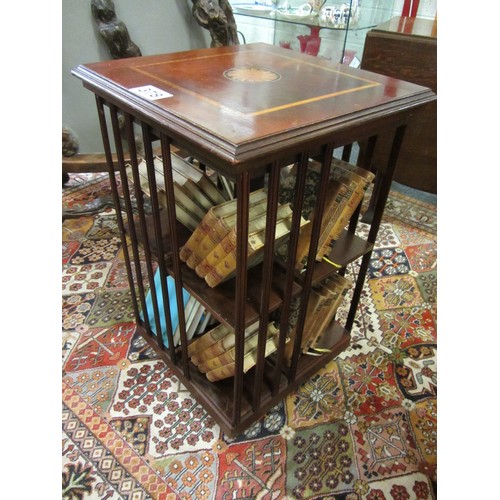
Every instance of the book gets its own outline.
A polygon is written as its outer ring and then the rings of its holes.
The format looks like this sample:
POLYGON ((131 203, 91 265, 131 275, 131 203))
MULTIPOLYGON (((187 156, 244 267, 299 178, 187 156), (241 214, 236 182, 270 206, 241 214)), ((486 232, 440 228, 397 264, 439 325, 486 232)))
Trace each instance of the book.
POLYGON ((196 333, 200 325, 202 319, 205 315, 206 311, 201 303, 197 302, 195 309, 192 313, 189 326, 186 331, 187 341, 191 340, 196 333))
MULTIPOLYGON (((235 346, 218 355, 204 361, 196 366, 201 373, 207 373, 207 372, 224 365, 235 361, 235 346)), ((244 346, 244 355, 257 348, 259 333, 257 328, 245 339, 244 346)), ((272 323, 269 323, 266 338, 267 339, 271 336, 276 334, 277 330, 272 323)))
POLYGON ((200 319, 200 321, 194 335, 200 335, 204 333, 213 317, 211 313, 206 309, 203 309, 203 313, 200 319))
MULTIPOLYGON (((203 278, 212 270, 227 256, 232 253, 236 254, 236 248, 237 228, 234 224, 230 231, 227 231, 223 238, 211 248, 207 244, 208 251, 195 268, 197 275, 203 278)), ((256 205, 256 210, 249 219, 248 231, 249 247, 249 254, 256 249, 256 245, 262 244, 258 240, 255 234, 265 230, 267 217, 266 211, 267 203, 264 204, 260 203, 256 205)), ((292 212, 289 204, 278 207, 277 214, 277 224, 282 220, 291 217, 292 212)))
MULTIPOLYGON (((320 261, 325 252, 330 250, 329 245, 332 241, 331 234, 336 221, 343 215, 341 223, 351 217, 342 213, 348 203, 349 198, 357 190, 359 180, 366 188, 375 176, 369 171, 334 157, 332 161, 329 177, 325 203, 322 219, 316 259, 320 261)), ((314 218, 317 188, 320 179, 321 165, 318 161, 310 159, 306 175, 306 194, 303 201, 302 214, 306 219, 312 222, 314 218)), ((295 260, 297 269, 302 269, 306 263, 306 259, 309 252, 312 225, 309 225, 300 233, 295 260)), ((297 164, 294 164, 283 178, 281 183, 280 202, 294 202, 295 185, 297 164)), ((284 262, 289 257, 286 249, 280 257, 284 262)), ((342 230, 333 234, 338 237, 342 230)))
POLYGON ((198 225, 203 218, 207 210, 196 202, 196 201, 186 189, 182 186, 174 182, 174 195, 176 203, 176 209, 179 205, 184 208, 190 213, 198 225))
MULTIPOLYGON (((182 262, 187 262, 191 254, 198 246, 203 239, 210 231, 213 226, 219 222, 223 225, 223 218, 236 214, 237 208, 236 203, 238 202, 234 199, 211 207, 206 213, 202 220, 195 228, 189 238, 180 250, 180 254, 179 255, 182 262)), ((259 201, 267 199, 267 194, 263 188, 250 193, 249 204, 256 203, 259 201)))
POLYGON ((214 206, 212 201, 195 182, 191 179, 186 179, 183 184, 179 184, 183 189, 187 195, 199 205, 204 211, 204 213, 214 206))
MULTIPOLYGON (((324 332, 331 322, 335 314, 343 299, 352 285, 350 280, 339 274, 333 274, 318 284, 312 287, 309 295, 303 332, 301 342, 300 351, 305 354, 311 349, 324 332)), ((284 358, 286 362, 290 363, 293 353, 295 334, 296 336, 296 318, 289 334, 290 341, 285 348, 284 358)))
MULTIPOLYGON (((224 238, 235 226, 237 222, 237 214, 235 212, 225 217, 222 217, 210 228, 205 236, 200 241, 187 260, 186 263, 190 268, 195 269, 203 260, 224 238)), ((255 202, 250 199, 249 214, 249 224, 258 217, 266 213, 267 207, 267 197, 262 199, 259 196, 255 202)))
MULTIPOLYGON (((164 303, 159 269, 157 269, 154 276, 154 284, 157 300, 158 311, 161 333, 164 345, 168 347, 168 343, 164 303)), ((168 296, 171 322, 173 333, 177 328, 179 323, 177 303, 175 288, 175 281, 171 276, 167 276, 166 280, 167 292, 168 296)), ((157 330, 153 302, 153 296, 150 289, 145 297, 146 309, 150 327, 154 335, 160 334, 157 330)), ((190 298, 188 290, 182 289, 183 307, 185 308, 190 298)), ((145 321, 145 313, 141 311, 140 316, 143 321, 145 321)))
POLYGON ((303 352, 307 353, 315 344, 329 325, 335 315, 338 308, 352 285, 352 282, 346 278, 338 274, 334 274, 319 285, 326 297, 321 305, 311 326, 307 340, 303 345, 303 352))
MULTIPOLYGON (((172 174, 174 182, 174 193, 176 212, 176 219, 193 232, 208 209, 216 203, 214 199, 218 202, 225 199, 221 193, 215 196, 214 191, 218 192, 215 186, 204 173, 172 153, 172 174), (210 195, 205 191, 209 190, 210 195)), ((161 207, 168 209, 162 160, 155 156, 153 166, 157 190, 158 201, 161 207)), ((138 165, 138 170, 141 190, 151 198, 146 160, 142 159, 138 165)), ((133 183, 134 179, 131 165, 126 165, 127 178, 133 183)))
POLYGON ((224 324, 220 324, 215 327, 201 336, 197 338, 188 344, 188 357, 192 357, 199 353, 204 351, 223 338, 231 333, 231 328, 224 324))
MULTIPOLYGON (((206 376, 209 381, 214 382, 234 376, 235 372, 235 363, 234 359, 235 357, 234 350, 232 350, 230 355, 233 359, 233 361, 221 366, 207 372, 206 376)), ((257 349, 252 349, 243 356, 243 372, 246 373, 257 364, 258 353, 257 349)), ((277 339, 276 334, 267 339, 265 347, 264 357, 267 357, 277 350, 277 339)))
MULTIPOLYGON (((339 207, 345 199, 346 193, 348 189, 348 185, 340 180, 330 179, 328 184, 320 230, 320 234, 318 242, 318 249, 320 248, 329 231, 328 226, 333 223, 333 219, 339 211, 339 207)), ((304 268, 306 261, 309 251, 311 234, 312 230, 312 226, 315 216, 314 209, 308 218, 311 223, 309 228, 300 234, 296 252, 295 267, 298 269, 304 268)))
MULTIPOLYGON (((334 224, 332 225, 327 238, 323 243, 320 249, 323 255, 318 255, 317 260, 321 260, 325 253, 330 250, 329 246, 332 240, 337 240, 343 230, 361 201, 369 185, 373 180, 375 175, 370 171, 336 158, 332 158, 332 169, 331 178, 337 180, 348 179, 352 187, 347 196, 347 203, 344 203, 340 212, 333 220, 334 224)), ((312 168, 319 174, 320 164, 313 161, 312 168)))
MULTIPOLYGON (((206 376, 209 381, 214 382, 234 376, 235 372, 235 361, 214 369, 206 373, 206 376)), ((243 372, 246 373, 257 364, 257 350, 255 349, 245 354, 243 362, 243 372)), ((267 357, 277 350, 277 344, 275 338, 271 338, 266 341, 265 352, 264 356, 267 357)))
POLYGON ((319 255, 317 260, 321 260, 322 257, 331 250, 330 247, 331 242, 337 240, 348 223, 355 210, 362 201, 365 193, 368 187, 375 177, 372 172, 339 160, 335 162, 334 175, 347 175, 354 181, 355 187, 353 191, 331 229, 327 239, 323 244, 321 251, 321 255, 319 255))
MULTIPOLYGON (((182 178, 186 179, 189 178, 196 183, 199 187, 210 199, 213 205, 221 204, 228 199, 223 192, 220 191, 204 172, 185 160, 175 153, 171 153, 171 159, 172 171, 174 179, 179 185, 183 185, 182 178)), ((157 159, 161 162, 161 159, 157 159)))
MULTIPOLYGON (((193 364, 197 366, 210 359, 220 355, 235 346, 235 336, 233 328, 229 328, 226 334, 220 334, 220 338, 212 342, 212 339, 217 338, 219 334, 213 335, 209 335, 208 344, 203 349, 199 349, 190 356, 193 364)), ((244 336, 245 340, 258 330, 258 321, 245 329, 244 336)), ((209 331, 206 335, 211 333, 209 331)))
MULTIPOLYGON (((237 260, 237 248, 236 250, 237 229, 236 228, 225 237, 231 240, 228 245, 233 249, 228 254, 223 256, 204 276, 205 282, 212 288, 225 281, 235 276, 237 260)), ((248 270, 263 261, 266 231, 265 227, 248 235, 247 266, 248 270)), ((290 233, 292 222, 292 214, 278 221, 275 228, 275 243, 277 247, 287 239, 290 233)), ((309 222, 301 217, 301 226, 305 225, 309 222)))
POLYGON ((343 187, 339 196, 329 208, 329 212, 324 214, 323 218, 324 222, 318 244, 315 260, 319 261, 323 258, 327 250, 331 241, 331 235, 333 228, 337 226, 342 215, 346 213, 346 207, 349 207, 354 194, 358 188, 358 184, 357 180, 349 176, 341 176, 338 181, 343 185, 343 187))
MULTIPOLYGON (((203 312, 203 307, 197 300, 194 296, 190 296, 184 310, 185 320, 186 338, 188 342, 193 336, 199 321, 200 317, 203 312)), ((174 345, 176 346, 180 345, 181 341, 180 332, 180 325, 178 324, 174 332, 173 339, 174 345)))
MULTIPOLYGON (((315 315, 320 307, 324 297, 314 286, 310 291, 307 304, 306 314, 301 343, 301 349, 303 348, 308 338, 310 327, 314 321, 315 315)), ((289 335, 290 342, 285 345, 284 358, 287 361, 291 361, 295 342, 294 342, 296 334, 297 325, 295 323, 289 335)))

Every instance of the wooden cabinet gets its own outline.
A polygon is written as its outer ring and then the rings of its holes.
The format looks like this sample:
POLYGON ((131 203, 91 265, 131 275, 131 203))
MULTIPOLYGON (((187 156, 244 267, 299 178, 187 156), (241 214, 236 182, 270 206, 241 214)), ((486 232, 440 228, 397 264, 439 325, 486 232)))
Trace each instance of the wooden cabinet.
MULTIPOLYGON (((243 431, 349 345, 349 336, 389 189, 401 140, 412 109, 433 101, 434 95, 429 89, 265 44, 252 44, 83 64, 72 72, 94 93, 120 229, 138 330, 197 400, 230 436, 243 431), (333 152, 340 147, 347 162, 353 142, 363 139, 373 146, 379 133, 395 129, 395 139, 390 160, 376 172, 373 206, 375 211, 367 239, 356 236, 357 212, 328 257, 341 269, 315 261, 321 218, 314 218, 309 244, 311 250, 305 271, 297 275, 293 258, 278 266, 274 252, 274 227, 282 169, 296 163, 296 186, 294 190, 292 228, 288 245, 289 255, 295 256, 309 158, 319 161, 321 180, 315 202, 317 213, 322 215, 333 152), (180 260, 179 250, 190 234, 176 219, 171 158, 172 148, 180 148, 235 184, 237 197, 237 261, 235 278, 211 289, 180 260), (192 365, 188 356, 184 311, 178 309, 181 344, 177 349, 153 334, 141 316, 146 291, 153 285, 153 261, 157 263, 162 282, 172 275, 180 305, 184 287, 211 311, 220 323, 234 329, 236 348, 235 377, 212 383, 192 365), (307 300, 312 286, 330 273, 343 272, 349 263, 362 258, 346 324, 333 321, 323 339, 321 356, 308 356, 295 349, 290 364, 282 362, 293 298, 301 297, 296 342, 302 336, 307 300), (263 262, 247 270, 249 203, 252 180, 264 178, 267 195, 267 221, 263 262), (141 158, 153 169, 155 147, 161 147, 167 209, 162 209, 158 203, 154 174, 149 177, 151 200, 147 210, 140 190, 133 191, 127 181, 125 154, 129 158, 131 171, 136 172, 141 158), (256 366, 243 373, 244 329, 257 320, 260 324, 256 366), (280 311, 279 346, 274 356, 265 357, 266 326, 272 311, 280 311), (142 137, 143 156, 136 146, 137 136, 142 137), (146 269, 139 264, 145 259, 146 269)), ((369 165, 371 146, 365 153, 364 165, 369 165)))
MULTIPOLYGON (((361 68, 395 78, 425 86, 437 93, 437 37, 436 22, 431 20, 406 17, 396 17, 368 32, 362 57, 361 68)), ((437 189, 437 103, 433 102, 414 112, 407 129, 394 178, 397 182, 428 192, 436 193, 437 189)), ((392 137, 388 136, 379 139, 385 143, 374 158, 375 162, 386 161, 392 137)))

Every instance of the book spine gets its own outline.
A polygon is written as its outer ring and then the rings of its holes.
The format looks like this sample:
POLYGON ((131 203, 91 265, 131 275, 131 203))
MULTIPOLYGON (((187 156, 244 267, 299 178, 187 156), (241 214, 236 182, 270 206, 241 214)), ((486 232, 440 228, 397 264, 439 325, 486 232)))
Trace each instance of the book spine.
POLYGON ((236 231, 233 229, 226 234, 226 235, 202 260, 195 269, 198 276, 204 278, 211 270, 215 268, 222 259, 229 254, 235 251, 236 245, 236 231))
MULTIPOLYGON (((233 347, 215 357, 208 359, 204 362, 198 365, 199 372, 205 373, 219 367, 235 361, 235 347, 233 347)), ((254 330, 245 340, 244 345, 244 356, 258 347, 258 341, 259 339, 258 330, 254 330)), ((274 336, 279 332, 273 323, 269 323, 267 333, 267 338, 274 336)))
POLYGON ((197 266, 210 251, 217 246, 217 245, 228 233, 231 229, 223 219, 218 219, 212 226, 198 244, 196 248, 192 251, 186 263, 191 269, 196 269, 197 266))
POLYGON ((207 348, 220 340, 225 336, 231 333, 231 329, 225 325, 220 324, 192 342, 188 346, 188 356, 191 357, 207 348))
MULTIPOLYGON (((235 363, 234 361, 207 372, 206 375, 207 379, 212 382, 222 380, 234 376, 235 372, 235 363)), ((257 361, 257 350, 255 349, 244 355, 243 368, 243 372, 245 373, 255 366, 257 361)), ((266 342, 264 357, 267 357, 271 354, 276 351, 276 345, 275 338, 271 337, 266 342)))
POLYGON ((331 322, 348 291, 350 287, 346 285, 338 289, 334 292, 331 302, 325 316, 315 330, 315 334, 310 340, 307 347, 306 351, 311 348, 313 348, 320 337, 331 322))
MULTIPOLYGON (((237 263, 236 238, 236 227, 230 236, 234 241, 234 248, 215 264, 204 276, 205 281, 209 287, 213 288, 222 282, 233 276, 235 272, 237 263)), ((247 269, 259 262, 262 256, 262 251, 264 247, 265 231, 265 227, 259 231, 249 234, 248 241, 247 260, 247 269)), ((275 236, 275 240, 279 241, 289 233, 291 225, 291 214, 284 219, 279 220, 276 225, 275 236)))
POLYGON ((233 331, 230 331, 229 334, 223 337, 218 341, 206 347, 202 350, 194 354, 191 358, 192 363, 197 366, 204 362, 217 356, 223 353, 227 350, 232 348, 235 344, 235 336, 233 331))
POLYGON ((183 186, 186 192, 195 199, 200 206, 206 211, 215 206, 210 199, 195 182, 191 179, 187 179, 183 186))
POLYGON ((374 173, 361 167, 352 164, 333 157, 332 163, 334 171, 337 170, 341 170, 347 173, 353 173, 357 175, 362 178, 363 182, 364 182, 368 185, 373 181, 375 177, 374 173))
POLYGON ((339 292, 334 292, 330 290, 325 290, 326 298, 322 302, 315 315, 314 321, 312 323, 310 327, 310 331, 308 337, 305 342, 303 342, 302 352, 306 353, 322 332, 322 327, 324 323, 326 323, 327 318, 330 312, 335 299, 339 292))
POLYGON ((190 237, 186 242, 181 249, 179 254, 181 261, 186 262, 191 254, 197 247, 201 241, 209 232, 211 227, 216 223, 217 219, 214 214, 213 210, 209 210, 204 217, 200 223, 193 232, 190 237))
MULTIPOLYGON (((202 220, 199 228, 195 229, 193 233, 181 250, 180 256, 182 261, 186 262, 193 251, 207 234, 220 218, 230 216, 236 213, 236 200, 230 200, 221 204, 214 206, 207 211, 206 216, 202 220)), ((266 199, 267 195, 264 189, 260 189, 250 193, 250 199, 252 202, 256 202, 266 199)))
POLYGON ((174 182, 174 196, 176 204, 179 204, 184 207, 187 211, 191 213, 198 223, 202 220, 205 215, 207 211, 203 209, 193 200, 189 197, 182 187, 178 183, 174 182))
POLYGON ((325 244, 325 241, 328 241, 329 234, 336 223, 355 188, 356 184, 351 181, 348 181, 343 183, 328 211, 323 217, 323 223, 317 249, 317 258, 325 244))
MULTIPOLYGON (((223 336, 217 341, 206 346, 202 349, 198 349, 196 353, 191 357, 191 361, 197 366, 205 362, 222 354, 235 346, 235 337, 234 330, 230 329, 227 335, 223 336)), ((258 326, 258 322, 245 329, 244 336, 245 341, 256 332, 258 326)))
POLYGON ((227 364, 234 363, 235 359, 235 349, 233 348, 228 351, 224 352, 219 355, 209 359, 197 365, 198 370, 202 373, 206 373, 221 367, 227 364))
POLYGON ((224 196, 216 187, 210 179, 205 175, 203 175, 198 183, 200 187, 212 201, 216 205, 223 203, 228 200, 224 196))
MULTIPOLYGON (((301 342, 301 348, 304 346, 308 338, 311 334, 309 328, 314 318, 316 312, 321 305, 324 297, 313 288, 310 292, 307 305, 306 315, 301 342)), ((295 342, 290 342, 285 345, 284 358, 286 361, 290 361, 292 357, 295 342)), ((295 340, 296 332, 296 324, 290 334, 290 340, 295 340)))
MULTIPOLYGON (((232 251, 236 244, 236 236, 234 233, 234 240, 231 232, 236 230, 236 214, 221 220, 219 226, 216 225, 213 230, 204 239, 200 244, 199 252, 193 253, 193 259, 187 263, 194 269, 197 269, 197 273, 200 277, 204 277, 208 271, 208 260, 214 265, 223 255, 220 250, 224 249, 226 254, 232 251), (212 251, 216 249, 220 242, 224 248, 219 248, 210 257, 205 263, 204 260, 212 251), (229 234, 229 241, 224 241, 229 234), (199 268, 196 267, 204 262, 199 268)), ((267 206, 267 199, 263 199, 249 205, 249 215, 250 225, 255 225, 260 219, 266 219, 261 215, 265 214, 267 206)))
POLYGON ((335 222, 317 255, 317 260, 320 260, 331 250, 330 245, 332 241, 336 241, 349 221, 352 215, 363 198, 365 189, 363 184, 359 184, 354 191, 343 208, 342 212, 335 222))
MULTIPOLYGON (((329 231, 330 226, 333 225, 334 219, 339 211, 339 206, 342 202, 345 196, 347 186, 337 180, 330 180, 326 195, 325 206, 321 221, 320 235, 318 241, 318 250, 322 247, 323 242, 329 231)), ((296 257, 295 264, 296 269, 301 269, 305 266, 310 247, 310 243, 312 228, 312 222, 314 219, 314 212, 310 219, 311 227, 299 236, 299 240, 296 257)))
MULTIPOLYGON (((199 372, 205 373, 227 364, 235 361, 235 346, 219 355, 212 358, 206 360, 205 362, 198 365, 199 372)), ((244 345, 244 355, 248 354, 252 350, 256 348, 258 344, 258 332, 255 333, 246 339, 244 345)))

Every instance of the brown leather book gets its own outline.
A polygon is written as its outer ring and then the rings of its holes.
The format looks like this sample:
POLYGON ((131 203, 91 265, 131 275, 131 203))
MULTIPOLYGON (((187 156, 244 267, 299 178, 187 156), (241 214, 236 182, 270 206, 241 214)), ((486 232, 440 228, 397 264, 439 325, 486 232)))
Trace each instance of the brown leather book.
POLYGON ((333 274, 323 282, 320 286, 327 297, 319 309, 310 329, 307 340, 303 345, 303 352, 307 353, 310 348, 314 346, 331 322, 343 300, 352 285, 350 280, 338 274, 333 274))
MULTIPOLYGON (((222 364, 211 370, 206 372, 207 379, 213 382, 225 379, 234 376, 235 372, 235 349, 233 348, 223 355, 224 360, 230 360, 227 364, 222 364)), ((277 350, 277 335, 278 331, 274 325, 270 324, 264 352, 264 357, 267 357, 277 350)), ((246 373, 257 364, 257 347, 246 349, 246 342, 245 347, 243 361, 243 372, 246 373)))
MULTIPOLYGON (((224 352, 199 364, 197 367, 200 372, 206 373, 229 363, 233 363, 235 360, 235 347, 233 347, 224 352)), ((258 339, 259 333, 257 328, 245 339, 244 346, 244 356, 258 347, 258 339)), ((276 328, 271 322, 268 326, 267 334, 266 338, 268 339, 276 334, 278 330, 276 328)))
MULTIPOLYGON (((236 215, 236 200, 234 199, 212 207, 208 210, 200 223, 195 229, 180 251, 180 258, 183 262, 187 262, 192 253, 196 250, 201 242, 218 222, 223 225, 222 219, 236 215)), ((250 203, 256 203, 260 200, 267 200, 267 193, 262 189, 254 191, 250 195, 250 203)), ((231 225, 228 230, 233 226, 231 225)))
MULTIPOLYGON (((220 217, 210 228, 207 234, 202 238, 197 247, 193 250, 186 263, 190 268, 195 269, 203 260, 224 238, 237 224, 237 215, 236 212, 226 217, 220 217)), ((249 215, 250 222, 255 218, 265 214, 267 209, 267 198, 262 198, 258 194, 255 201, 250 198, 249 215)))
MULTIPOLYGON (((191 362, 196 366, 223 353, 235 346, 235 337, 233 328, 229 328, 225 335, 221 335, 219 339, 213 342, 214 337, 217 338, 217 336, 211 336, 207 343, 208 344, 191 355, 191 362)), ((258 323, 254 323, 254 324, 245 329, 244 338, 246 339, 252 335, 258 328, 258 323)))

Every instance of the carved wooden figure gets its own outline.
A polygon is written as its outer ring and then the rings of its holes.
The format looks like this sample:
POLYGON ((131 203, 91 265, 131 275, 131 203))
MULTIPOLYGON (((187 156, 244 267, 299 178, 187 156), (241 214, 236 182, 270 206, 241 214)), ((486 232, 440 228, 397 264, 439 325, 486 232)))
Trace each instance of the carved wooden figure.
POLYGON ((208 30, 212 38, 211 47, 216 47, 232 45, 238 45, 239 43, 236 24, 231 6, 227 0, 192 0, 193 4, 192 12, 195 19, 199 25, 208 30))
POLYGON ((91 0, 91 11, 96 21, 99 32, 106 44, 113 59, 117 59, 129 57, 142 56, 141 52, 139 48, 131 39, 126 26, 123 22, 118 20, 115 11, 115 7, 112 0, 91 0))

